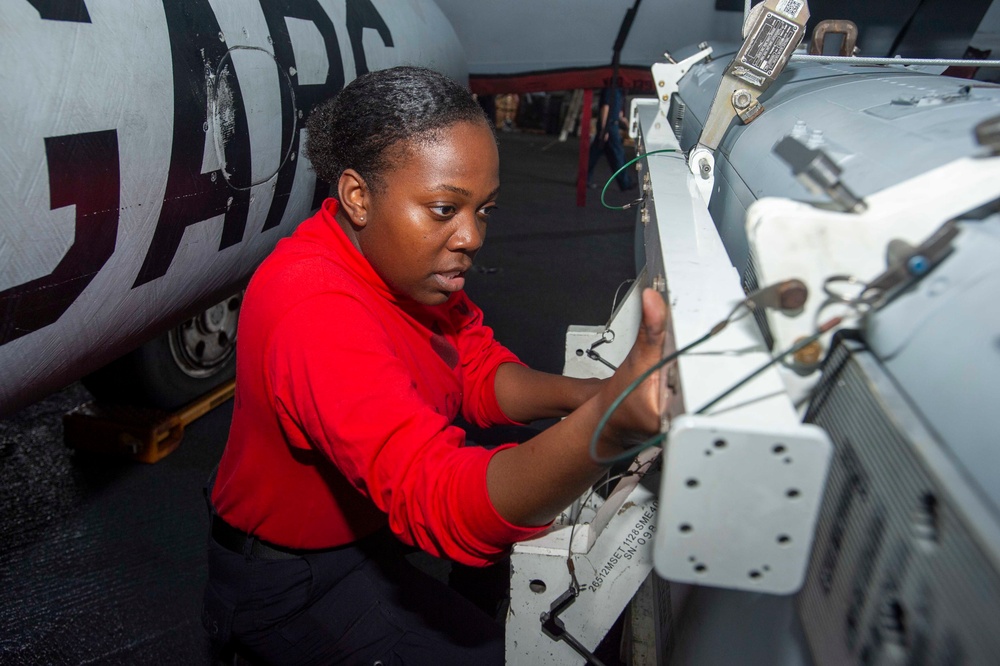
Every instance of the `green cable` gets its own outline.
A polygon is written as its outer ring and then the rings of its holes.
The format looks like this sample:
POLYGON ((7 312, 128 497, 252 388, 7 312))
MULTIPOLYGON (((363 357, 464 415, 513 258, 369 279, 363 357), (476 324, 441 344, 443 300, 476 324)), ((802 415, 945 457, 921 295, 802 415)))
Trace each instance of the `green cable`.
POLYGON ((611 464, 632 458, 640 452, 663 441, 667 433, 659 433, 639 444, 609 458, 600 458, 597 454, 597 445, 601 434, 616 410, 638 386, 657 370, 691 349, 707 340, 718 332, 715 327, 703 336, 684 347, 662 358, 637 378, 620 394, 606 411, 596 428, 589 444, 589 453, 592 461, 602 465, 611 464))
POLYGON ((619 174, 639 160, 651 155, 678 152, 676 149, 659 149, 638 155, 619 168, 607 181, 601 191, 601 205, 611 210, 625 210, 630 206, 609 206, 605 201, 605 194, 607 189, 619 174))

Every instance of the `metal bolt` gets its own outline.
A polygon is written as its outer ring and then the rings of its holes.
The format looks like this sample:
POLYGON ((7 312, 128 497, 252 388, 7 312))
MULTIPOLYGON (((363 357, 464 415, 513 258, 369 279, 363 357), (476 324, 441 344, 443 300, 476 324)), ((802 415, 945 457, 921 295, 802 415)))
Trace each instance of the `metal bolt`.
POLYGON ((804 366, 811 366, 817 364, 821 359, 824 349, 822 344, 817 339, 796 352, 793 356, 794 361, 798 364, 804 366))
POLYGON ((669 96, 670 95, 666 94, 662 96, 662 101, 667 102, 665 101, 669 101, 669 96))
POLYGON ((806 144, 809 149, 816 149, 822 147, 826 141, 822 130, 815 129, 810 131, 806 144))
POLYGON ((664 87, 665 85, 665 81, 662 81, 662 80, 658 82, 658 86, 660 87, 664 87))
POLYGON ((660 292, 664 292, 666 288, 666 281, 664 275, 658 275, 653 279, 652 284, 653 289, 660 292))
POLYGON ((735 108, 739 110, 743 110, 750 106, 752 99, 751 93, 745 89, 738 89, 732 93, 732 103, 735 108))

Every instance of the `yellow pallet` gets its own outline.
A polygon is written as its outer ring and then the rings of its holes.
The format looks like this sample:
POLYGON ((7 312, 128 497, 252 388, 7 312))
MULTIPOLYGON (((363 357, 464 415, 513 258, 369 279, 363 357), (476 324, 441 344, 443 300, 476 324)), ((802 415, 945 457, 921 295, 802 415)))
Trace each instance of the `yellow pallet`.
POLYGON ((155 463, 175 450, 180 444, 186 426, 232 397, 235 389, 235 380, 231 380, 174 412, 123 405, 111 405, 93 401, 82 404, 63 416, 64 442, 69 448, 97 453, 120 455, 144 463, 155 463))

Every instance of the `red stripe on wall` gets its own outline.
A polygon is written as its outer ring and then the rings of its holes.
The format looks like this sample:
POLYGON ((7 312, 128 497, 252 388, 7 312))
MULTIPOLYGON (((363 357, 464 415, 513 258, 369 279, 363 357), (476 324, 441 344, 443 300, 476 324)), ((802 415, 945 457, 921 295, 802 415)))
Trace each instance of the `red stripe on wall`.
MULTIPOLYGON (((472 92, 480 95, 571 90, 580 88, 587 89, 597 89, 610 85, 613 71, 610 65, 596 68, 561 70, 505 75, 480 75, 470 74, 469 81, 472 92)), ((633 93, 652 93, 654 89, 653 80, 649 69, 635 66, 619 66, 618 86, 624 90, 633 93)))

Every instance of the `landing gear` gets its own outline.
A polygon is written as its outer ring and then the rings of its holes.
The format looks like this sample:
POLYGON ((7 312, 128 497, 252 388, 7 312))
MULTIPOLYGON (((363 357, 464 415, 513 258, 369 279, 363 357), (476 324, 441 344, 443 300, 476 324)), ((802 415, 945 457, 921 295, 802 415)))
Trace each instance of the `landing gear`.
POLYGON ((243 296, 241 292, 216 304, 198 315, 84 378, 82 383, 99 401, 171 410, 184 405, 235 376, 235 349, 237 321, 243 296))

